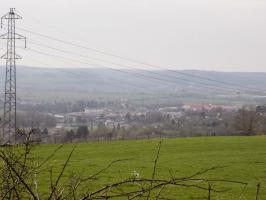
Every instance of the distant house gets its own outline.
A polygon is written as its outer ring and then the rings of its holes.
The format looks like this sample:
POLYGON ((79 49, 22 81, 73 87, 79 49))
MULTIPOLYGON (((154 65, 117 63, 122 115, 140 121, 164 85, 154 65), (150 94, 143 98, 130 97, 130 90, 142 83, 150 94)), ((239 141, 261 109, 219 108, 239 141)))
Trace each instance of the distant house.
POLYGON ((63 123, 65 118, 64 115, 56 114, 54 116, 57 122, 59 123, 63 123))
POLYGON ((238 107, 233 105, 221 105, 217 104, 219 105, 213 104, 187 104, 183 106, 182 105, 182 109, 186 111, 189 110, 194 111, 205 110, 220 109, 218 108, 229 111, 231 110, 235 110, 239 108, 238 107))

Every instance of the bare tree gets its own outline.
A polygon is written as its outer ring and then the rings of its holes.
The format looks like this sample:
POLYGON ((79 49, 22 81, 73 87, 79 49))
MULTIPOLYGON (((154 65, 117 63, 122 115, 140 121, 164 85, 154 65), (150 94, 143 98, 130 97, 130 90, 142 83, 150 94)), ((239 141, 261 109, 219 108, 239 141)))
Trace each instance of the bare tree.
POLYGON ((251 107, 242 107, 236 114, 234 120, 234 126, 237 131, 240 131, 241 134, 249 135, 253 135, 256 134, 256 130, 258 129, 260 119, 260 115, 259 112, 256 111, 256 109, 252 109, 251 107))

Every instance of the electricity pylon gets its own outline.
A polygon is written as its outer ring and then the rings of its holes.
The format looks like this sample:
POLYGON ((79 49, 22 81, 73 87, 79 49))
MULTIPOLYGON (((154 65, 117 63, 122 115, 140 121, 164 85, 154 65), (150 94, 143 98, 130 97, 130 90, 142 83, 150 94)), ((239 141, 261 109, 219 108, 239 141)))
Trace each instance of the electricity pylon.
POLYGON ((1 18, 1 29, 3 25, 3 20, 7 20, 7 29, 7 33, 0 36, 1 39, 7 39, 7 49, 5 54, 1 58, 6 60, 6 72, 5 83, 4 106, 4 115, 2 121, 3 136, 2 141, 3 144, 9 144, 16 143, 16 86, 16 59, 21 59, 21 57, 16 54, 16 40, 25 40, 25 48, 26 46, 26 38, 23 36, 16 33, 16 29, 15 22, 18 19, 22 19, 22 17, 15 13, 15 9, 11 7, 9 12, 1 18))

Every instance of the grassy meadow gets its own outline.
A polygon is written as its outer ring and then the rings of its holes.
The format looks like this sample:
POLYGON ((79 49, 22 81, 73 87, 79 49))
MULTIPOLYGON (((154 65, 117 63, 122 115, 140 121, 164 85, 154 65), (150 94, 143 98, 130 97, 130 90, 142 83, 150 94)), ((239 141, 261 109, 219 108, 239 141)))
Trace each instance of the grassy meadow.
MULTIPOLYGON (((214 193, 212 199, 255 199, 256 189, 256 184, 261 183, 260 199, 266 199, 266 136, 256 136, 254 137, 204 137, 167 139, 163 139, 156 174, 156 178, 170 178, 171 174, 176 177, 182 177, 191 175, 203 169, 218 166, 225 166, 200 176, 201 178, 224 179, 242 181, 248 183, 247 187, 236 184, 220 184, 221 189, 232 189, 224 193, 214 193)), ((134 172, 139 173, 140 177, 150 178, 152 174, 153 163, 157 152, 159 139, 151 140, 111 141, 78 143, 61 182, 66 182, 73 173, 85 177, 93 174, 113 161, 119 159, 129 159, 113 165, 104 172, 99 175, 98 179, 92 182, 89 187, 90 192, 106 184, 125 179, 131 177, 134 172)), ((43 167, 42 171, 39 175, 39 189, 44 196, 50 183, 49 170, 52 166, 53 172, 53 178, 59 172, 72 149, 75 144, 65 144, 43 167)), ((169 197, 176 199, 207 199, 208 192, 190 188, 178 188, 170 187, 165 190, 164 197, 169 197)), ((59 145, 42 145, 35 148, 34 153, 40 160, 44 159, 56 149, 59 145)))

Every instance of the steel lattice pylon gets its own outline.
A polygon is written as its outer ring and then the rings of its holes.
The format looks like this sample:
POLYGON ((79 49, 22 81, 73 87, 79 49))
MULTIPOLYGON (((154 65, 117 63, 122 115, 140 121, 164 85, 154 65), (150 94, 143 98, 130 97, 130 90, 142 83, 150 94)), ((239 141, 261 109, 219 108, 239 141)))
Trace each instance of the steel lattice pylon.
POLYGON ((22 58, 16 54, 16 39, 22 40, 21 39, 25 40, 26 45, 26 38, 16 33, 15 20, 18 19, 22 19, 22 17, 15 13, 12 7, 9 12, 1 18, 1 27, 7 24, 3 24, 3 20, 8 20, 7 29, 7 33, 0 36, 1 39, 7 39, 7 49, 5 54, 1 58, 6 60, 6 75, 5 79, 4 108, 4 115, 2 121, 3 136, 2 141, 3 144, 10 144, 16 142, 16 110, 16 59, 22 58))

